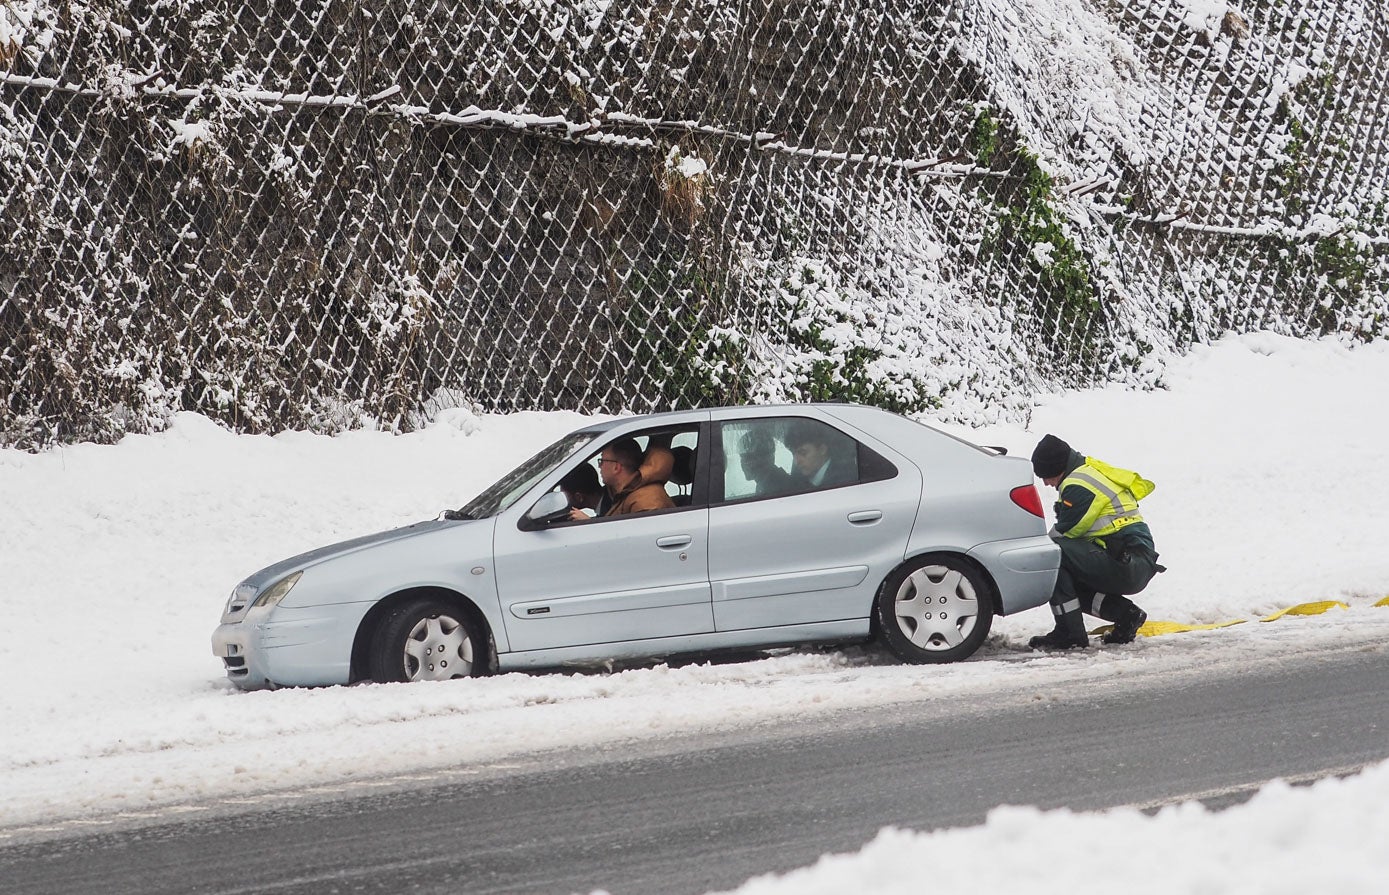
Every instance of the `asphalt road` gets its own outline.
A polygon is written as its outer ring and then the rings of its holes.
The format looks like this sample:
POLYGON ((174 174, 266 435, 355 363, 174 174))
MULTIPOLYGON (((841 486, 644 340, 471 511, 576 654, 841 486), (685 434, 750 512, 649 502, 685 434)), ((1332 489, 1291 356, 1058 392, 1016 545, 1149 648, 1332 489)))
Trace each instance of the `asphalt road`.
POLYGON ((808 865, 825 852, 856 851, 884 825, 926 829, 979 823, 999 803, 1087 809, 1204 796, 1211 804, 1228 804, 1272 777, 1312 778, 1389 758, 1389 647, 1372 646, 1284 664, 1131 687, 1119 681, 1093 693, 1062 687, 1015 695, 994 705, 926 703, 643 747, 627 756, 552 756, 470 779, 378 794, 80 836, 25 842, 0 849, 0 891, 31 894, 203 893, 571 893, 605 889, 615 895, 706 892, 737 887, 750 876, 808 865))

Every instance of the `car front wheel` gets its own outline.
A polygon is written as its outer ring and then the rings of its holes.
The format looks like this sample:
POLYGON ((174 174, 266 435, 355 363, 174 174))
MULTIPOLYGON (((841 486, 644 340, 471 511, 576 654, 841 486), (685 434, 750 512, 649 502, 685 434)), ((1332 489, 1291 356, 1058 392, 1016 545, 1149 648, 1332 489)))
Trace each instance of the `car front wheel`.
POLYGON ((473 619, 454 605, 436 598, 419 598, 406 601, 388 612, 377 629, 372 641, 369 661, 370 679, 380 683, 449 679, 479 675, 484 671, 482 630, 473 619))
POLYGON ((911 559, 892 573, 878 596, 876 608, 881 636, 893 653, 904 661, 912 663, 942 663, 962 660, 973 654, 983 642, 991 627, 993 611, 988 584, 977 569, 962 558, 947 554, 929 554, 911 559))

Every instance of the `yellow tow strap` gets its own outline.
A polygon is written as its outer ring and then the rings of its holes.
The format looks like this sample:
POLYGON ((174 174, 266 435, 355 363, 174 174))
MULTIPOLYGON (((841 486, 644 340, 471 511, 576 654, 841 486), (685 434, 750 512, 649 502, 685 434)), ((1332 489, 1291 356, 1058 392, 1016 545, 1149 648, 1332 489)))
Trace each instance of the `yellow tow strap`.
MULTIPOLYGON (((1138 630, 1136 634, 1147 637, 1152 637, 1168 634, 1219 629, 1245 623, 1245 618, 1207 624, 1187 624, 1175 622, 1154 620, 1146 621, 1138 630)), ((1325 600, 1299 604, 1283 609, 1259 620, 1263 622, 1270 622, 1286 616, 1308 616, 1321 614, 1333 608, 1348 609, 1349 605, 1341 601, 1325 600)), ((1112 630, 1114 625, 1104 625, 1091 631, 1091 635, 1102 635, 1112 630)), ((1378 607, 1389 607, 1389 595, 1372 604, 1378 607)))
MULTIPOLYGON (((1207 624, 1188 624, 1170 621, 1153 620, 1147 621, 1138 629, 1137 634, 1142 636, 1149 637, 1159 636, 1167 634, 1219 629, 1244 623, 1244 619, 1238 619, 1207 624)), ((1101 635, 1109 632, 1113 629, 1113 625, 1103 625, 1091 631, 1091 635, 1101 635)))
POLYGON ((1333 608, 1349 609, 1348 604, 1338 601, 1327 600, 1300 604, 1283 609, 1261 619, 1264 623, 1273 621, 1286 615, 1303 616, 1309 616, 1323 613, 1333 608))

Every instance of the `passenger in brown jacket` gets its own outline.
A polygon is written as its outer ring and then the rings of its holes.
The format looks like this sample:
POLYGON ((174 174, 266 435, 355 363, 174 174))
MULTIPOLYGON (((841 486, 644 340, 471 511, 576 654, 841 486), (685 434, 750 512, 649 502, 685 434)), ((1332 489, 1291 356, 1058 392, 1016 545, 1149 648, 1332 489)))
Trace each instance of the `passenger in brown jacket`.
POLYGON ((613 504, 605 515, 614 516, 675 507, 674 502, 666 492, 662 483, 654 481, 644 483, 639 473, 643 457, 642 451, 634 439, 624 438, 604 447, 599 462, 599 470, 602 481, 612 494, 613 504))

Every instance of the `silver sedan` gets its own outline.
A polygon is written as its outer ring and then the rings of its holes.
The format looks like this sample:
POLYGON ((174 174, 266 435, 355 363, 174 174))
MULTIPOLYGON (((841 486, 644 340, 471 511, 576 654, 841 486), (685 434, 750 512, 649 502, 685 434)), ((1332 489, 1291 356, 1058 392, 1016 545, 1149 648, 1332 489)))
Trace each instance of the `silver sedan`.
POLYGON ((715 651, 879 639, 901 660, 920 664, 969 658, 986 638, 994 617, 1047 603, 1058 571, 1059 550, 1048 537, 1029 463, 882 410, 856 405, 817 404, 721 408, 622 418, 581 429, 545 448, 464 506, 433 520, 317 549, 259 570, 234 588, 212 642, 230 680, 243 688, 448 679, 516 669, 549 668, 715 651), (658 484, 654 509, 623 514, 573 512, 574 482, 599 470, 605 457, 629 457, 638 452, 608 487, 658 484))

